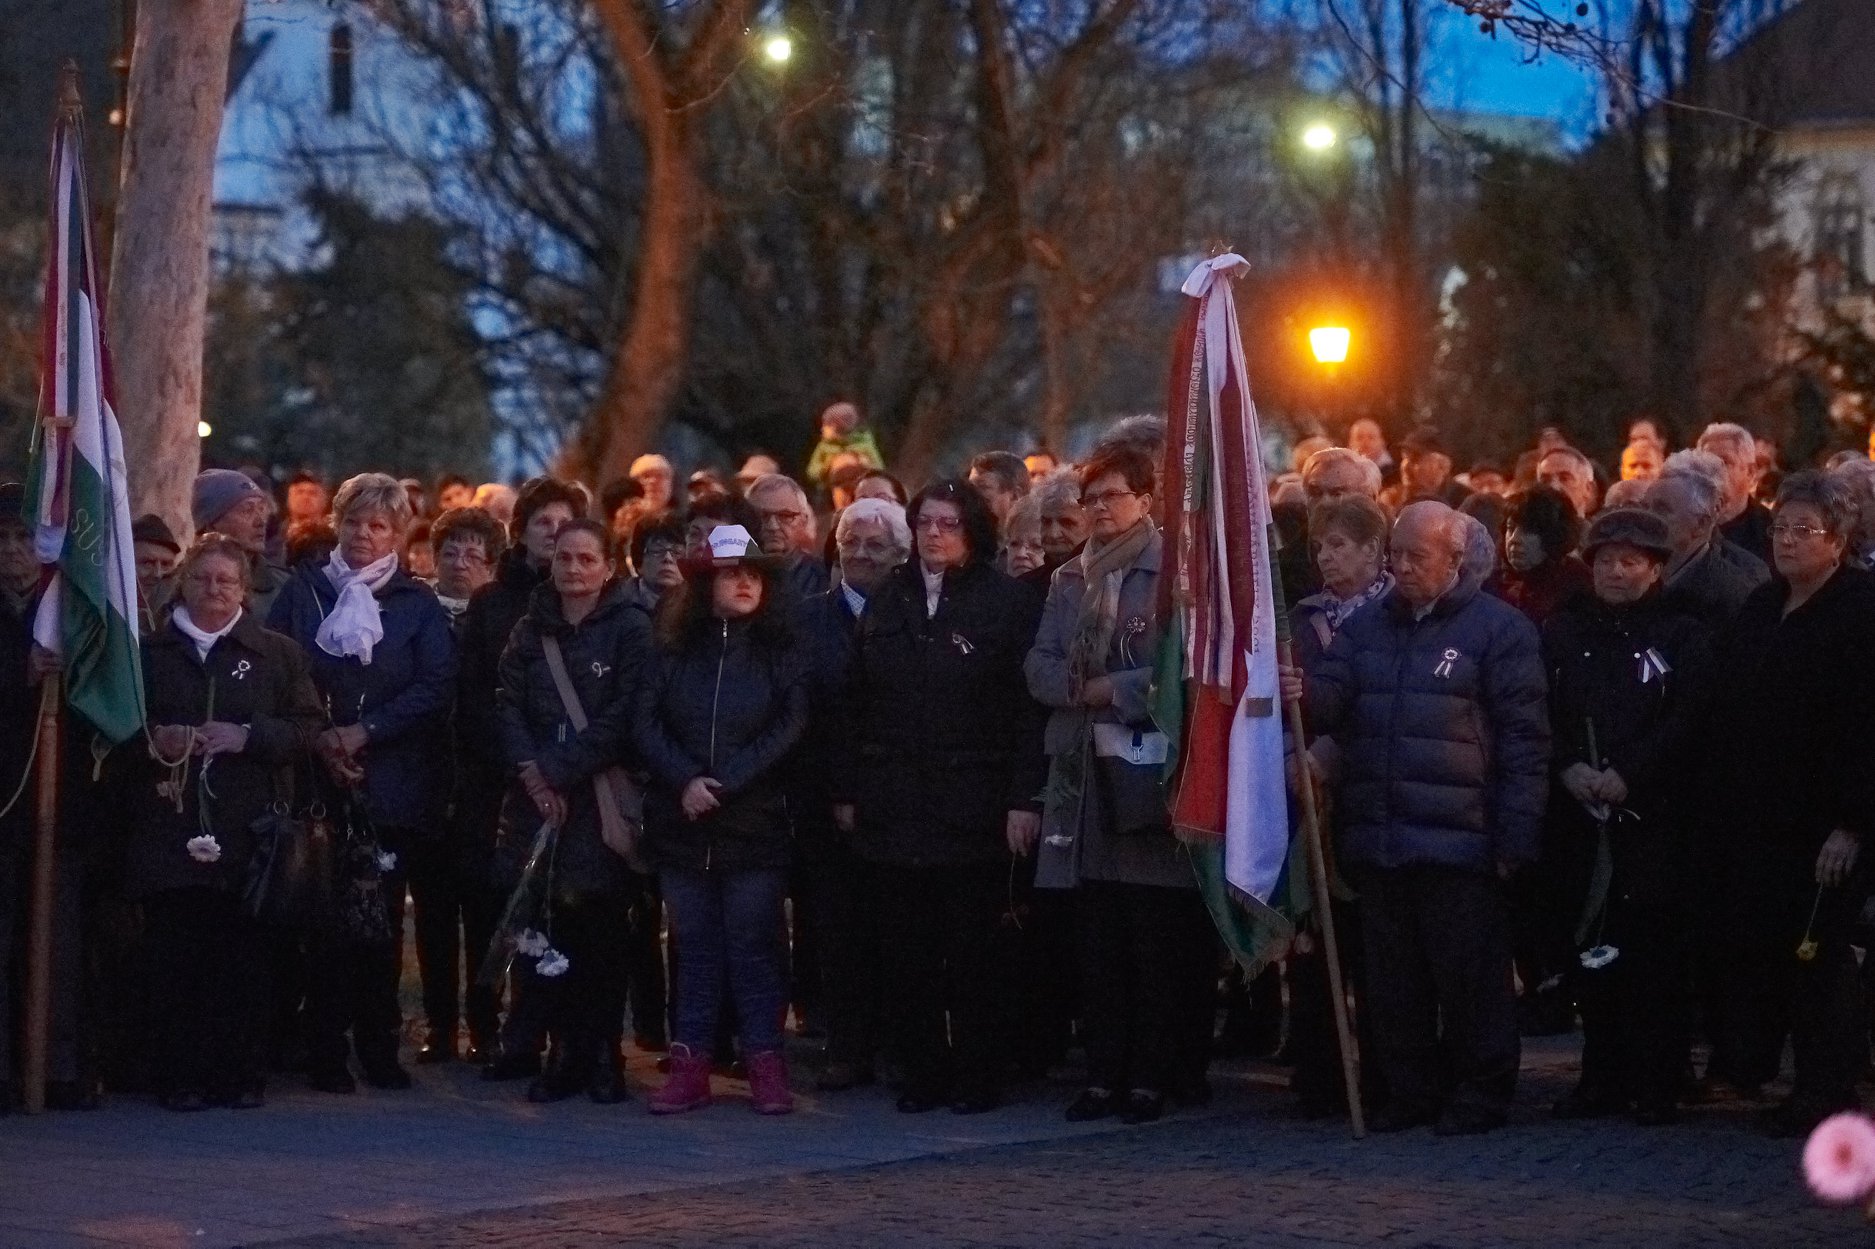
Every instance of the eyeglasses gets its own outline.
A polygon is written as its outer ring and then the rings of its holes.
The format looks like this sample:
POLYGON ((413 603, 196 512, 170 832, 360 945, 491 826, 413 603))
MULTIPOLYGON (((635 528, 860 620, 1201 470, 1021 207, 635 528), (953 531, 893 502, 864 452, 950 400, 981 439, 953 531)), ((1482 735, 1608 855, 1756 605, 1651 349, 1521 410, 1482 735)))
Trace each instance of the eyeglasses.
POLYGON ((957 533, 962 527, 962 519, 958 517, 921 514, 917 519, 915 527, 922 532, 957 533))
POLYGON ((1829 530, 1814 526, 1797 524, 1773 523, 1770 531, 1774 540, 1780 539, 1805 540, 1827 535, 1829 530))
POLYGON ((681 549, 673 545, 661 543, 657 544, 648 544, 644 550, 643 559, 646 563, 660 559, 678 560, 681 556, 681 549))
POLYGON ((1082 505, 1087 508, 1108 508, 1121 498, 1137 497, 1138 492, 1127 490, 1110 490, 1082 496, 1082 505))
POLYGON ((194 585, 208 589, 240 589, 243 583, 239 577, 222 577, 212 576, 200 573, 193 573, 185 580, 194 585))
POLYGON ((760 522, 765 525, 771 522, 783 526, 799 524, 807 519, 807 513, 797 510, 776 510, 760 512, 760 522))
POLYGON ((485 564, 489 562, 486 552, 478 546, 461 546, 453 544, 447 544, 437 553, 436 558, 439 563, 485 564))

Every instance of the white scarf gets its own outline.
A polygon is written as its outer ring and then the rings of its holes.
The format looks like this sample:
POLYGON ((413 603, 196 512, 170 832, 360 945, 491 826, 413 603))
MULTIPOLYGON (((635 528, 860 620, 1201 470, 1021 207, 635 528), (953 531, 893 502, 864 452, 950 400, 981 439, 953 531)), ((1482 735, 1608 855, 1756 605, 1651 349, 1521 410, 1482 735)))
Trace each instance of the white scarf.
POLYGON ((352 569, 335 548, 323 570, 328 580, 339 593, 334 609, 321 621, 315 639, 321 650, 336 657, 355 657, 364 665, 370 665, 374 646, 385 636, 375 592, 387 584, 398 568, 398 558, 394 551, 362 569, 352 569))
POLYGON ((920 562, 919 566, 925 590, 927 613, 927 618, 934 618, 941 600, 945 574, 943 568, 933 573, 920 562))
POLYGON ((186 606, 178 603, 171 614, 171 621, 178 631, 193 642, 199 659, 204 661, 215 644, 232 630, 243 614, 238 607, 233 617, 221 629, 211 632, 203 631, 194 622, 186 606))

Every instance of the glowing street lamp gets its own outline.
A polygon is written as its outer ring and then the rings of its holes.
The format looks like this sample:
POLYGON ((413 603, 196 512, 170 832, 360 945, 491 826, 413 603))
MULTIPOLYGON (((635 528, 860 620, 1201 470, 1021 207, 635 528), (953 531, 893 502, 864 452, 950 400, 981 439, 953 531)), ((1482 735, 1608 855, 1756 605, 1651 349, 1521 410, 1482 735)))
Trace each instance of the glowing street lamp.
POLYGON ((776 33, 765 39, 762 46, 762 54, 770 64, 778 66, 783 65, 790 61, 793 54, 792 39, 786 33, 776 33))
POLYGON ((1316 360, 1323 365, 1338 365, 1346 361, 1349 351, 1351 339, 1351 330, 1344 326, 1319 326, 1309 330, 1308 336, 1311 350, 1316 360))
POLYGON ((199 420, 196 431, 199 438, 205 439, 211 436, 213 432, 211 424, 205 420, 199 420))
POLYGON ((1331 149, 1338 143, 1338 136, 1334 127, 1326 122, 1318 122, 1308 125, 1301 133, 1301 144, 1311 152, 1322 153, 1331 149))

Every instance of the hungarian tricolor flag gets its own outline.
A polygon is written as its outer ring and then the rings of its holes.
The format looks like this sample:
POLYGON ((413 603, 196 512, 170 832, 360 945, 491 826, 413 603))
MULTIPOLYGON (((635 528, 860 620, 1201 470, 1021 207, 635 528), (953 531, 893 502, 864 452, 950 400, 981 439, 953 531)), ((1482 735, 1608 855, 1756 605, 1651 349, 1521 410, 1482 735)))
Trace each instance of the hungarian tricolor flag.
POLYGON ((62 656, 68 703, 111 743, 126 741, 144 725, 144 703, 138 646, 137 591, 122 437, 114 409, 84 159, 83 119, 74 84, 69 83, 54 131, 51 162, 50 251, 45 284, 43 348, 39 415, 26 487, 27 515, 35 526, 36 550, 48 577, 34 622, 35 642, 62 656))
POLYGON ((1199 264, 1183 285, 1186 307, 1174 352, 1167 407, 1167 444, 1162 476, 1169 575, 1160 577, 1160 617, 1166 622, 1155 685, 1155 721, 1174 741, 1173 824, 1189 847, 1211 913, 1235 958, 1252 973, 1284 953, 1309 897, 1305 855, 1291 852, 1277 660, 1279 597, 1273 578, 1271 511, 1231 279, 1248 267, 1242 257, 1228 253, 1199 264))

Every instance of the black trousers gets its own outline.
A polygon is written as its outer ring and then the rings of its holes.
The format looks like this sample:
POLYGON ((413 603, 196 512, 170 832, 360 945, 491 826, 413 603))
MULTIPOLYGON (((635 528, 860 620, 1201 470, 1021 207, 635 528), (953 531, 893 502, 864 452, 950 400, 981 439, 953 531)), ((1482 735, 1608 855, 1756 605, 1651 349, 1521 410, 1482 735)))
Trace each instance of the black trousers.
POLYGON ((1088 1085, 1118 1092, 1136 1090, 1163 1093, 1188 1077, 1195 1063, 1201 1072, 1205 1056, 1192 1053, 1199 1030, 1193 1015, 1211 1010, 1214 981, 1210 919, 1197 890, 1085 880, 1079 886, 1083 1029, 1088 1059, 1088 1085))
POLYGON ((318 936, 307 943, 306 1010, 310 1069, 316 1073, 344 1067, 347 1060, 347 1034, 361 1064, 378 1065, 395 1062, 401 1037, 402 1017, 398 994, 401 976, 408 851, 413 838, 409 829, 381 825, 376 829, 381 848, 397 856, 395 866, 382 874, 382 887, 393 937, 387 941, 356 943, 318 936))
MULTIPOLYGON (((1346 1105, 1346 1094, 1325 945, 1318 928, 1312 932, 1312 950, 1291 955, 1287 963, 1290 990, 1288 1048, 1296 1061, 1290 1086, 1304 1106, 1323 1110, 1346 1105)), ((1360 1095, 1365 1105, 1378 1106, 1386 1100, 1386 1086, 1365 989, 1365 943, 1359 903, 1336 902, 1333 910, 1344 988, 1353 1000, 1356 1049, 1360 1057, 1360 1095)))
POLYGON ((1355 877, 1363 907, 1367 999, 1389 1097, 1414 1108, 1433 1109, 1452 1103, 1506 1110, 1514 1091, 1520 1057, 1508 919, 1502 885, 1493 875, 1444 867, 1417 866, 1392 869, 1367 868, 1355 877))
POLYGON ((997 929, 1007 909, 1007 867, 995 863, 934 867, 874 866, 881 937, 881 962, 887 1016, 905 1066, 905 1091, 908 1096, 930 1098, 997 1090, 1002 1082, 1003 1024, 1007 1002, 1005 970, 995 956, 997 929))
POLYGON ((1868 1055, 1852 943, 1854 924, 1868 890, 1866 865, 1862 863, 1850 884, 1819 891, 1814 880, 1817 846, 1746 845, 1721 848, 1725 856, 1727 932, 1722 1026, 1714 1061, 1720 1075, 1740 1085, 1759 1085, 1777 1077, 1786 1036, 1794 1047, 1794 1094, 1831 1104, 1848 1104, 1868 1055), (1795 953, 1807 930, 1816 945, 1815 957, 1804 961, 1795 953))
POLYGON ((633 1033, 638 1040, 652 1046, 668 1045, 673 1025, 673 1008, 664 947, 664 913, 655 873, 639 879, 634 907, 635 919, 628 936, 628 997, 633 1033))
POLYGON ((551 927, 551 945, 568 959, 568 969, 557 977, 543 977, 529 965, 529 993, 537 995, 549 1038, 581 1066, 615 1053, 621 1038, 628 985, 630 936, 633 921, 632 898, 624 893, 600 892, 555 898, 551 927))
POLYGON ((480 983, 478 971, 492 941, 503 902, 489 884, 487 855, 466 851, 454 837, 419 839, 409 846, 407 871, 425 1018, 429 1029, 446 1044, 453 1044, 464 1006, 472 1039, 483 1047, 494 1040, 499 1020, 498 1000, 494 990, 480 983))
POLYGON ((236 897, 220 890, 193 888, 161 892, 145 900, 145 940, 155 1052, 154 1078, 158 1090, 238 1091, 261 1079, 265 1068, 270 958, 265 930, 241 912, 236 897))
MULTIPOLYGON (((80 1022, 85 974, 84 868, 81 836, 89 827, 69 824, 62 829, 55 864, 52 919, 48 1077, 52 1081, 76 1081, 80 1075, 80 1022)), ((14 1080, 14 1042, 22 1026, 33 849, 30 822, 16 810, 0 823, 0 1084, 14 1080)))
POLYGON ((828 836, 811 854, 805 854, 796 875, 811 899, 807 911, 818 952, 820 1000, 826 1010, 828 1060, 871 1069, 881 1048, 880 933, 871 870, 847 845, 828 836))

